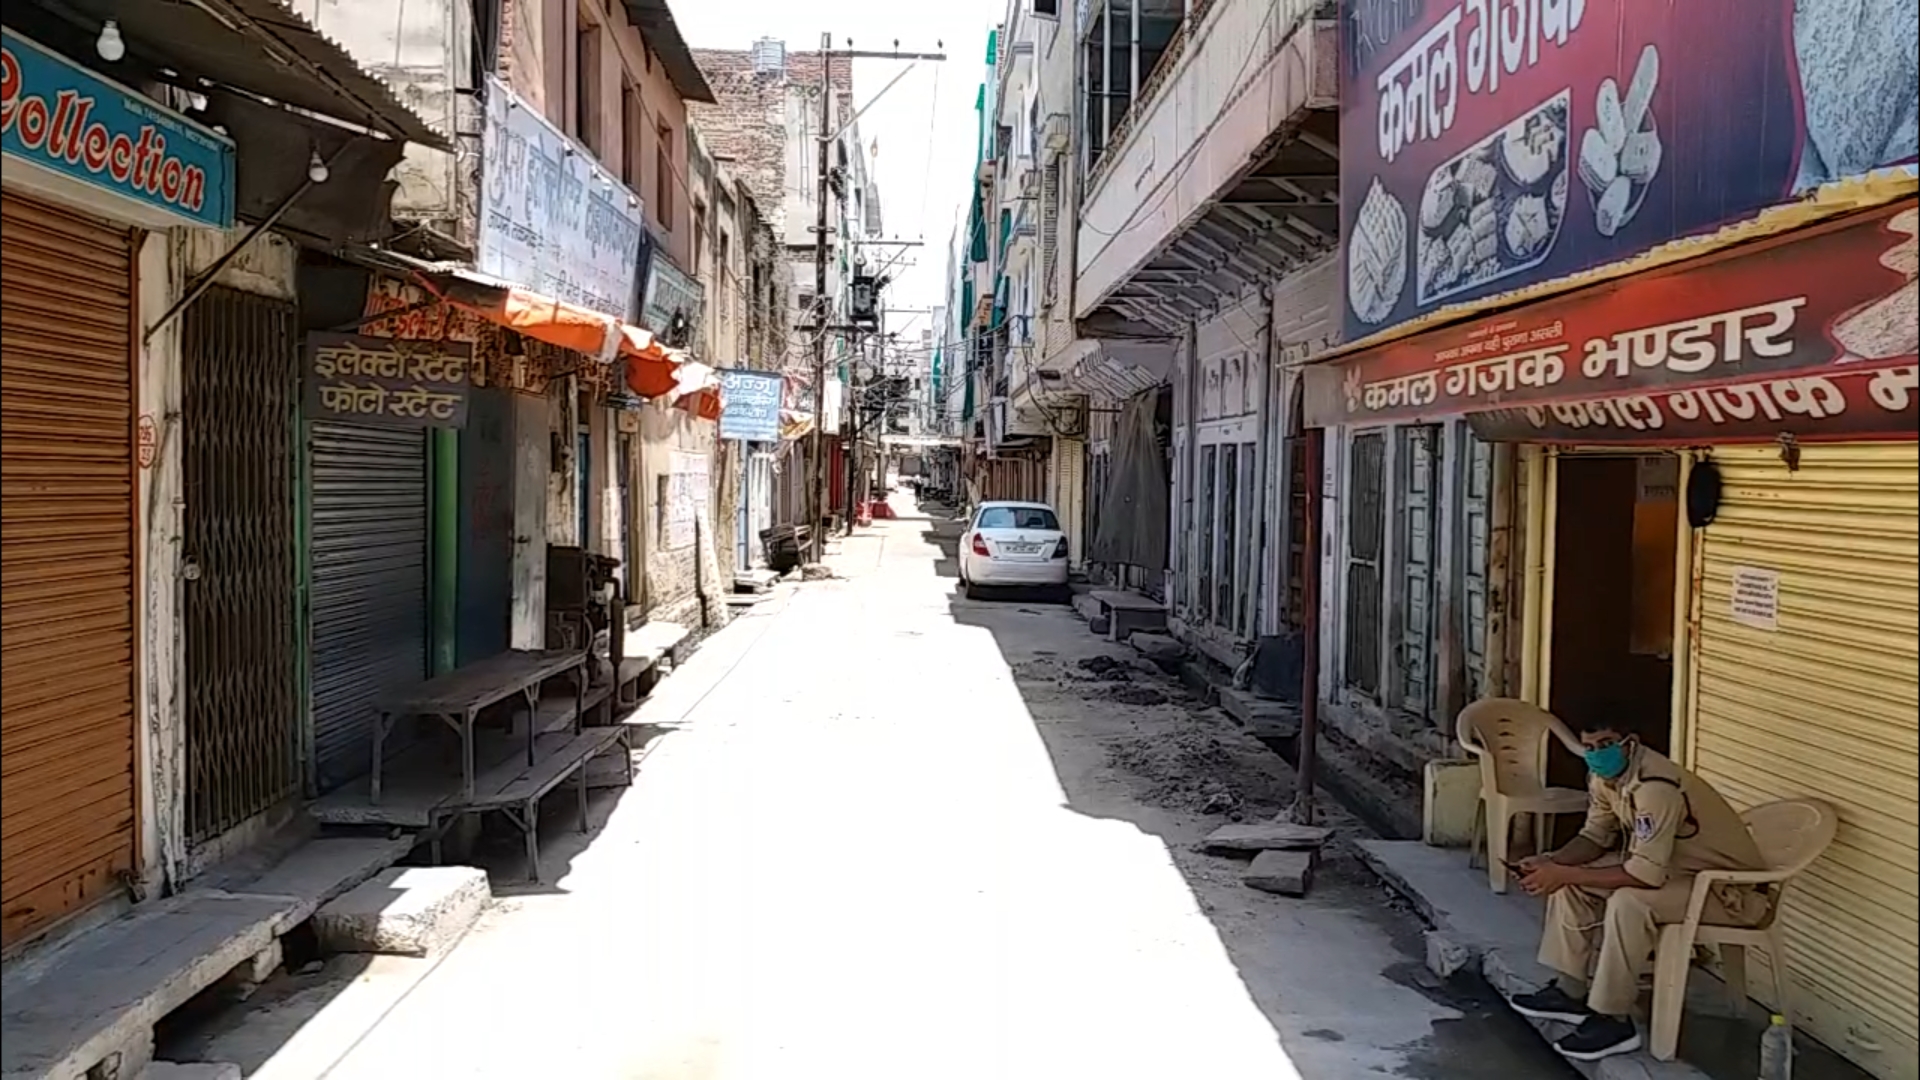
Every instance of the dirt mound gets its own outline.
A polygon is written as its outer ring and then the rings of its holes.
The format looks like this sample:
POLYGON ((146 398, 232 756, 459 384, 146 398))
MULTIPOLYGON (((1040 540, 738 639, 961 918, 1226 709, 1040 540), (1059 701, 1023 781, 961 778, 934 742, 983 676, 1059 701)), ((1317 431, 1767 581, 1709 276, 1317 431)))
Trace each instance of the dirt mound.
POLYGON ((1271 815, 1292 802, 1292 784, 1284 765, 1258 745, 1246 745, 1201 729, 1181 732, 1126 737, 1113 744, 1108 751, 1108 766, 1139 778, 1145 785, 1140 797, 1163 808, 1209 814, 1271 815))

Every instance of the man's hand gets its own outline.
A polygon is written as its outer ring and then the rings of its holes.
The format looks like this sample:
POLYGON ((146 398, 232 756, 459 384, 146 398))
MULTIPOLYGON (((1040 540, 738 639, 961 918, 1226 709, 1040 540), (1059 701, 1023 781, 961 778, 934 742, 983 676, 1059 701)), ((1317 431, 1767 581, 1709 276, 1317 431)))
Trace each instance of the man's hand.
POLYGON ((1537 869, 1552 862, 1551 855, 1539 854, 1526 857, 1515 864, 1523 875, 1530 874, 1537 869))
POLYGON ((1532 896, 1546 896, 1573 884, 1578 868, 1564 866, 1542 858, 1538 864, 1529 869, 1520 881, 1522 889, 1532 896))

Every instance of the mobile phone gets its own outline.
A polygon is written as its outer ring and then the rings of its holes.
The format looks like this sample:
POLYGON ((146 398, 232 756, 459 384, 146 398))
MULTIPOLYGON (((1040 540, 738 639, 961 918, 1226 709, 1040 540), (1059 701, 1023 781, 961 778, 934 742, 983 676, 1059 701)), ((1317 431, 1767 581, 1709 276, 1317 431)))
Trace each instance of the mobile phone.
POLYGON ((1508 860, 1502 859, 1503 865, 1511 875, 1522 877, 1526 876, 1530 872, 1519 864, 1508 860))

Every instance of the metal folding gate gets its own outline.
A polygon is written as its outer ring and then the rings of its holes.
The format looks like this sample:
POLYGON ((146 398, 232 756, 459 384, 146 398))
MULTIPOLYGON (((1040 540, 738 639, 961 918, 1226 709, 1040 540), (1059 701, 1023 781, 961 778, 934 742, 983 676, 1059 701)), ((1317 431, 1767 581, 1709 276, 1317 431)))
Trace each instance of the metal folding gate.
POLYGON ((314 782, 317 791, 326 791, 369 770, 371 721, 379 696, 423 679, 428 669, 428 470, 424 432, 325 422, 309 423, 308 500, 310 548, 309 601, 314 782))
POLYGON ((0 446, 0 521, 4 521, 4 637, 0 639, 0 666, 4 671, 4 796, 0 801, 5 853, 0 859, 0 944, 10 945, 116 892, 120 876, 136 869, 133 494, 132 263, 128 233, 10 193, 4 196, 0 354, 5 441, 0 446))
POLYGON ((210 840, 298 791, 300 738, 296 664, 293 428, 298 380, 295 306, 290 302, 215 286, 186 310, 183 330, 182 437, 185 514, 183 602, 188 833, 191 842, 210 840))

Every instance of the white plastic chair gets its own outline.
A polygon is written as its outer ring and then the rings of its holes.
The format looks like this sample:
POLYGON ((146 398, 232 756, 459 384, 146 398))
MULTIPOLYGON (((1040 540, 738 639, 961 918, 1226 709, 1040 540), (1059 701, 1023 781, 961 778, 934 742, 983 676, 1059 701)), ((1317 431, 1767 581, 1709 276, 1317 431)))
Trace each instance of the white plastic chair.
POLYGON ((1702 871, 1695 878, 1684 922, 1662 926, 1655 959, 1653 998, 1650 1019, 1650 1050, 1655 1059, 1668 1062, 1675 1058, 1694 946, 1719 945, 1726 991, 1735 1008, 1745 1010, 1747 999, 1746 948, 1757 946, 1766 949, 1774 985, 1773 1011, 1791 1022, 1788 968, 1778 916, 1787 884, 1825 851, 1837 832, 1838 816, 1829 804, 1815 799, 1790 799, 1757 806, 1741 816, 1769 868, 1755 871, 1702 871), (1701 924, 1700 919, 1714 887, 1721 884, 1770 885, 1769 909, 1760 923, 1750 928, 1701 924))
POLYGON ((1532 815, 1536 848, 1543 852, 1550 841, 1552 817, 1562 814, 1586 814, 1589 796, 1585 790, 1549 787, 1546 783, 1548 753, 1553 740, 1577 755, 1581 744, 1563 722, 1546 711, 1516 698, 1485 698, 1464 708, 1457 719, 1457 741, 1479 761, 1481 788, 1469 858, 1480 855, 1484 840, 1490 886, 1494 893, 1507 892, 1509 848, 1513 818, 1532 815))

